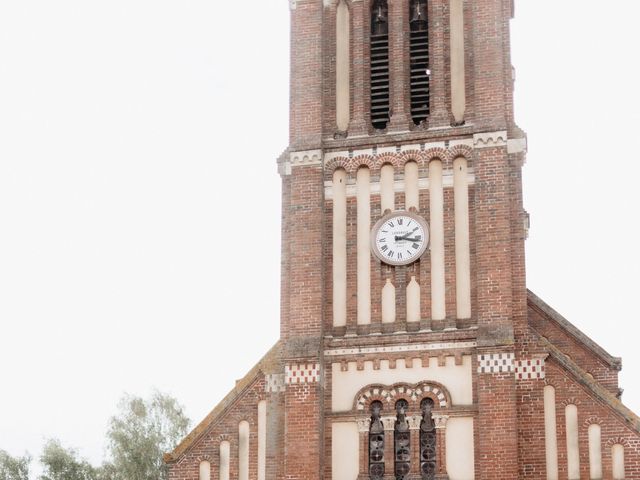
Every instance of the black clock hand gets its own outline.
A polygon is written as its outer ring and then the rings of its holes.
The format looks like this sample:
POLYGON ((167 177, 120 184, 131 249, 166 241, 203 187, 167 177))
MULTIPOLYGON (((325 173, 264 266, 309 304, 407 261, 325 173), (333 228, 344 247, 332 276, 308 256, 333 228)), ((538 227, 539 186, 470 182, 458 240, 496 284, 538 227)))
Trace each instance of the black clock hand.
POLYGON ((412 241, 419 241, 420 239, 418 238, 414 239, 410 239, 409 237, 415 230, 403 236, 395 236, 395 241, 403 240, 412 241))

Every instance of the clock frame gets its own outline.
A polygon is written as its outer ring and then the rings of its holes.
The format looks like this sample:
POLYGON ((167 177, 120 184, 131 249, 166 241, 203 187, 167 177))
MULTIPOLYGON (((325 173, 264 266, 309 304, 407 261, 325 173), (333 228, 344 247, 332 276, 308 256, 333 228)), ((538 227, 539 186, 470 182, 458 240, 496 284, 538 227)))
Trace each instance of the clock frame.
MULTIPOLYGON (((379 219, 374 225, 371 231, 371 250, 375 257, 385 264, 396 266, 410 265, 421 258, 427 250, 430 238, 428 225, 424 218, 417 214, 412 212, 400 210, 388 213, 379 219), (409 249, 406 245, 402 247, 407 252, 411 251, 412 255, 404 258, 405 252, 391 250, 395 253, 389 257, 388 247, 383 251, 380 243, 378 234, 382 232, 383 227, 387 225, 390 230, 394 229, 411 227, 413 221, 423 232, 418 248, 414 248, 415 242, 409 244, 409 249), (405 227, 404 223, 404 219, 410 219, 405 227)), ((412 234, 405 232, 405 236, 412 234)))

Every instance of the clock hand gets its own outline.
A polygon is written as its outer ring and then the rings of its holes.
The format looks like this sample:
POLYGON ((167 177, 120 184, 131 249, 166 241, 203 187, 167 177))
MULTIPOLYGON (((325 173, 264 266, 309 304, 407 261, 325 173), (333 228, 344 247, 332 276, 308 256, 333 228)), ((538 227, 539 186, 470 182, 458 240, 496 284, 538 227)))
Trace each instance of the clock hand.
POLYGON ((404 240, 414 242, 419 241, 422 239, 416 238, 409 238, 409 236, 407 236, 411 234, 406 234, 408 235, 400 236, 395 236, 395 241, 397 241, 404 240))

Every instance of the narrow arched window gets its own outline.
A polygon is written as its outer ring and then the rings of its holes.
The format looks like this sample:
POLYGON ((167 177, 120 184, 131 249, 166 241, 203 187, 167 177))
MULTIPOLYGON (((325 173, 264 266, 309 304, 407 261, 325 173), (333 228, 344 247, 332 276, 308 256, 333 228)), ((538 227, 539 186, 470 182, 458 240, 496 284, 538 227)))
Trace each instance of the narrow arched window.
POLYGON ((435 479, 436 469, 436 435, 435 424, 432 415, 432 409, 434 404, 433 400, 429 398, 425 398, 421 403, 422 418, 420 426, 420 468, 422 480, 431 480, 435 479))
POLYGON ((202 461, 199 466, 199 480, 210 480, 211 477, 210 474, 211 469, 210 464, 208 461, 202 461))
POLYGON ((370 47, 370 65, 371 121, 374 129, 385 129, 389 120, 390 105, 389 47, 388 20, 388 6, 386 0, 374 0, 372 4, 370 47))
POLYGON ((428 33, 427 0, 410 0, 410 79, 411 113, 414 124, 419 125, 426 119, 429 114, 429 99, 430 95, 429 80, 430 73, 429 66, 429 44, 428 33))
POLYGON ((371 421, 369 435, 369 474, 371 480, 383 480, 385 470, 384 459, 384 426, 381 419, 382 407, 382 403, 378 401, 374 401, 371 405, 371 421))
POLYGON ((406 479, 410 471, 410 461, 411 457, 410 448, 410 434, 409 425, 405 415, 408 408, 408 402, 403 399, 396 401, 396 419, 394 431, 395 471, 395 476, 396 480, 402 480, 406 479))

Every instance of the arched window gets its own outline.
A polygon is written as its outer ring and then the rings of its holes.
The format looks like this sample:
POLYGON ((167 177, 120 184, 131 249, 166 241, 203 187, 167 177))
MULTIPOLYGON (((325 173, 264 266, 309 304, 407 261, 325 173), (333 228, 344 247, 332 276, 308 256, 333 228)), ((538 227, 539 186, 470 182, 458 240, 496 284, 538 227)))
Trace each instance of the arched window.
POLYGON ((199 466, 199 480, 210 480, 210 470, 211 472, 210 462, 206 461, 202 461, 199 466))
POLYGON ((386 0, 374 0, 372 4, 371 21, 370 52, 370 68, 371 120, 372 124, 375 129, 385 129, 389 120, 390 101, 389 72, 389 46, 388 23, 388 6, 386 0))
POLYGON ((395 406, 396 410, 396 419, 394 431, 395 468, 395 476, 396 480, 402 480, 406 479, 410 471, 410 461, 411 457, 410 446, 410 432, 408 422, 406 418, 406 414, 408 407, 408 402, 403 399, 397 401, 395 406))
POLYGON ((435 424, 432 415, 432 409, 434 404, 433 400, 429 398, 425 398, 421 403, 422 418, 420 426, 420 470, 422 480, 434 480, 436 472, 436 435, 435 424))
POLYGON ((429 114, 429 77, 430 73, 429 66, 429 44, 428 33, 427 0, 410 0, 410 82, 411 104, 411 113, 414 124, 418 125, 424 121, 429 114))
POLYGON ((250 430, 250 424, 246 421, 241 421, 239 424, 238 456, 239 463, 238 468, 238 480, 249 480, 249 464, 250 454, 249 450, 250 430))
POLYGON ((384 461, 384 426, 381 419, 382 405, 381 401, 374 401, 371 405, 371 421, 369 435, 369 474, 371 480, 382 480, 384 475, 385 468, 384 461))

